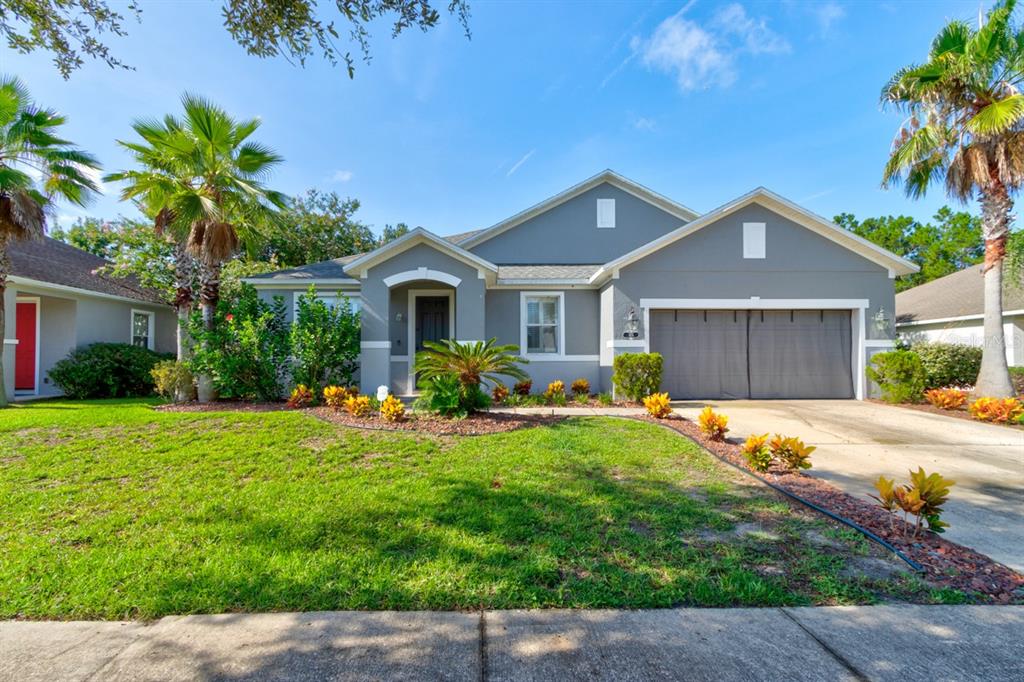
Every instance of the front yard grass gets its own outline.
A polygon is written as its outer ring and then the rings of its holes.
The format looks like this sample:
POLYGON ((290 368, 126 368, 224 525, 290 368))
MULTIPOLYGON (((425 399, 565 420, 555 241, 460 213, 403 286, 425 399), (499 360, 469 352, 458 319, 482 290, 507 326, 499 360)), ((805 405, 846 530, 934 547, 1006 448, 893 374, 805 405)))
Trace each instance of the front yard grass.
POLYGON ((607 418, 573 418, 559 424, 489 436, 450 438, 344 429, 298 413, 156 413, 146 401, 42 402, 0 412, 0 618, 152 618, 171 613, 356 609, 449 609, 535 607, 646 607, 865 603, 883 599, 932 599, 931 593, 914 578, 887 575, 899 566, 878 553, 861 538, 793 508, 773 493, 724 467, 692 443, 654 425, 607 418))

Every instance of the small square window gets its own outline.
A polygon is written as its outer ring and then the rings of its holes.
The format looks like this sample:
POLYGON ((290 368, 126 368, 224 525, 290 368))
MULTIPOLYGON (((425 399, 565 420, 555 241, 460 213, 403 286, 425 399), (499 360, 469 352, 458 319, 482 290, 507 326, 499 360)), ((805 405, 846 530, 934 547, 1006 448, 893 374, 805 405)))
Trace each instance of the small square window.
POLYGON ((616 222, 615 199, 597 199, 597 228, 616 228, 616 222))
POLYGON ((743 223, 743 259, 766 259, 766 223, 743 223))

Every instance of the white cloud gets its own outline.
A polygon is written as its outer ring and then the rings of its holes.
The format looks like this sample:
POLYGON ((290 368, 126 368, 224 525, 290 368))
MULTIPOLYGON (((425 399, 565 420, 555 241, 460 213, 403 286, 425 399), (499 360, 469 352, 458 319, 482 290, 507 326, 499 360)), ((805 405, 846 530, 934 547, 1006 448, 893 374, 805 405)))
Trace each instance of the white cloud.
POLYGON ((633 127, 637 130, 649 132, 655 130, 657 126, 656 121, 652 118, 640 116, 633 119, 633 127))
POLYGON ((350 181, 354 176, 353 171, 349 170, 337 170, 331 175, 330 180, 339 183, 346 183, 350 181))
POLYGON ((705 26, 683 16, 689 5, 660 23, 648 40, 634 38, 632 45, 647 66, 672 74, 683 91, 716 87, 727 87, 737 80, 737 57, 744 54, 758 55, 788 52, 790 47, 787 41, 768 27, 765 18, 751 18, 741 4, 734 3, 719 9, 705 26))
POLYGON ((509 170, 506 174, 506 177, 510 177, 524 164, 533 156, 536 150, 532 149, 516 162, 509 170))
POLYGON ((846 13, 845 9, 837 3, 830 0, 830 1, 813 6, 812 11, 818 22, 821 36, 827 34, 835 23, 845 17, 846 13))

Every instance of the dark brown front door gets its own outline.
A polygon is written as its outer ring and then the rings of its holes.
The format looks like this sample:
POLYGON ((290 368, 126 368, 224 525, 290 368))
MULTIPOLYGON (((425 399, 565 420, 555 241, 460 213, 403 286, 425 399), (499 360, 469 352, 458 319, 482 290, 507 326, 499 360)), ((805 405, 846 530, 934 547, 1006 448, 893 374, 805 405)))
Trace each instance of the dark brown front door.
POLYGON ((423 351, 423 341, 439 341, 449 336, 449 312, 448 305, 450 300, 446 297, 432 297, 419 297, 415 298, 416 315, 415 332, 416 330, 415 347, 416 352, 423 351))

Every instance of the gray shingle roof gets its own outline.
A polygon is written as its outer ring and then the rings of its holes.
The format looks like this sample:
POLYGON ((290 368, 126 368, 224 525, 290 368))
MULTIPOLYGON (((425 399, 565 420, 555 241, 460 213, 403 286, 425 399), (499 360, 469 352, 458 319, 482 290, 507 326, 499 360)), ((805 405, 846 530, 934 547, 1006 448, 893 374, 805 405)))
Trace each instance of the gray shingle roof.
POLYGON ((498 280, 565 280, 569 279, 587 281, 602 265, 499 265, 498 270, 498 280))
POLYGON ((97 274, 96 270, 110 263, 102 258, 46 236, 43 240, 16 240, 8 243, 8 254, 10 258, 12 275, 43 282, 138 300, 143 302, 166 304, 159 292, 142 286, 134 277, 123 278, 97 274))
MULTIPOLYGON (((896 294, 896 312, 897 322, 907 322, 977 315, 984 314, 984 279, 981 273, 981 265, 975 265, 896 294)), ((1013 286, 1008 277, 1004 277, 1003 290, 1003 310, 1024 310, 1024 283, 1020 286, 1013 286)))

